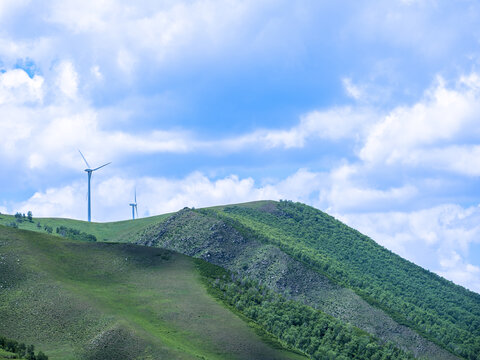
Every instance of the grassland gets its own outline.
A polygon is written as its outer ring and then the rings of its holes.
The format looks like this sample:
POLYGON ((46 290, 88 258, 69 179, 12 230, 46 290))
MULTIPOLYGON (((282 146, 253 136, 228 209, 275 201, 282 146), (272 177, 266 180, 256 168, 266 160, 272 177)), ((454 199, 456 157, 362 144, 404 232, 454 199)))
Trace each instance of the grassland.
POLYGON ((111 242, 133 242, 138 233, 150 225, 158 223, 168 218, 172 214, 167 214, 137 219, 134 221, 128 220, 124 221, 100 223, 61 218, 33 218, 32 222, 25 220, 18 222, 13 215, 0 214, 0 225, 7 226, 12 223, 16 223, 19 229, 27 230, 44 233, 47 233, 44 227, 49 225, 53 230, 52 235, 56 235, 55 230, 57 227, 64 226, 78 230, 96 236, 98 241, 111 242))
MULTIPOLYGON (((267 342, 244 321, 210 296, 206 290, 194 260, 186 256, 170 251, 127 244, 76 242, 49 235, 0 226, 0 334, 16 340, 34 344, 52 359, 206 359, 304 359, 302 355, 272 345, 275 341, 267 342)), ((115 232, 105 227, 102 232, 109 235, 115 232)))

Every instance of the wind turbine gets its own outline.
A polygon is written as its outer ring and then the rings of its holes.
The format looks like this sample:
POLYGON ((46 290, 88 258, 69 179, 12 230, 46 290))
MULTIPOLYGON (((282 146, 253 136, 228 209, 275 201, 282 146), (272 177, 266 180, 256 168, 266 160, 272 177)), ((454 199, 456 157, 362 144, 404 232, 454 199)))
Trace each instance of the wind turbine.
POLYGON ((88 222, 91 222, 91 185, 90 187, 92 171, 93 172, 111 163, 111 162, 105 164, 101 166, 94 169, 91 169, 91 168, 86 159, 80 150, 78 150, 80 154, 85 162, 88 168, 84 170, 88 173, 88 222))
POLYGON ((132 218, 134 221, 135 217, 135 212, 137 216, 138 219, 137 199, 136 201, 136 189, 135 187, 134 202, 129 204, 132 208, 132 218))

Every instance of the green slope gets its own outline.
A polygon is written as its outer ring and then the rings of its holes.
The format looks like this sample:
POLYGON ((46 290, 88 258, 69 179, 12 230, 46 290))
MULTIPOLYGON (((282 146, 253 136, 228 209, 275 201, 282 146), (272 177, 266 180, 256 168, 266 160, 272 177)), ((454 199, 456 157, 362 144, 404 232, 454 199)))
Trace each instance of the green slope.
POLYGON ((220 216, 246 237, 255 238, 265 243, 273 244, 292 256, 341 285, 351 288, 370 303, 387 311, 397 322, 406 324, 450 351, 467 359, 480 359, 480 295, 452 283, 403 259, 380 246, 372 240, 321 211, 302 204, 283 201, 279 203, 269 202, 260 202, 238 206, 215 207, 205 213, 220 216))
POLYGON ((33 343, 53 359, 302 359, 302 356, 267 343, 249 326, 208 294, 193 259, 170 251, 126 244, 74 242, 43 234, 0 226, 0 334, 27 343, 33 343))
POLYGON ((172 214, 166 214, 144 218, 139 218, 134 221, 128 220, 124 221, 101 223, 81 221, 72 219, 58 218, 34 218, 30 223, 27 219, 18 222, 13 215, 0 214, 0 225, 7 226, 14 223, 21 229, 44 233, 47 233, 44 227, 49 225, 53 230, 53 235, 56 235, 55 231, 57 227, 64 226, 78 230, 96 236, 98 241, 125 242, 133 242, 136 235, 148 226, 163 221, 172 214))

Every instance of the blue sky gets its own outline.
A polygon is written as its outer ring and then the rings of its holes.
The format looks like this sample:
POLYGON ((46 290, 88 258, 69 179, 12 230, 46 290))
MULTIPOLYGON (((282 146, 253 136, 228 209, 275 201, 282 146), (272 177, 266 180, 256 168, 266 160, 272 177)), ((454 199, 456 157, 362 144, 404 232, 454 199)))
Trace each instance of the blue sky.
POLYGON ((476 292, 480 290, 480 5, 474 1, 302 1, 139 1, 134 3, 120 0, 72 1, 3 0, 0 4, 0 195, 0 212, 32 211, 37 216, 59 216, 86 219, 86 175, 79 148, 93 167, 112 160, 112 164, 92 175, 94 221, 129 219, 133 190, 137 188, 139 214, 145 216, 174 211, 189 205, 197 207, 262 199, 288 199, 302 201, 332 214, 398 254, 476 292))

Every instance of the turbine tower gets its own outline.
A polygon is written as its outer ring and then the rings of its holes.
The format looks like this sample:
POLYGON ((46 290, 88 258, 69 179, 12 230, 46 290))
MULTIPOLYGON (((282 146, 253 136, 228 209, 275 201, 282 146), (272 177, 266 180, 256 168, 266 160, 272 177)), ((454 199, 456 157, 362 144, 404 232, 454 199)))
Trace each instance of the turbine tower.
POLYGON ((132 218, 134 221, 135 217, 135 212, 137 216, 138 219, 137 201, 136 198, 136 189, 135 187, 134 199, 134 203, 132 203, 128 204, 132 207, 132 218))
POLYGON ((101 166, 94 169, 91 169, 91 168, 83 154, 82 154, 80 150, 78 150, 80 154, 85 162, 88 168, 83 171, 86 171, 88 175, 88 222, 91 222, 91 184, 90 186, 92 172, 93 172, 111 163, 111 162, 105 164, 101 166))

